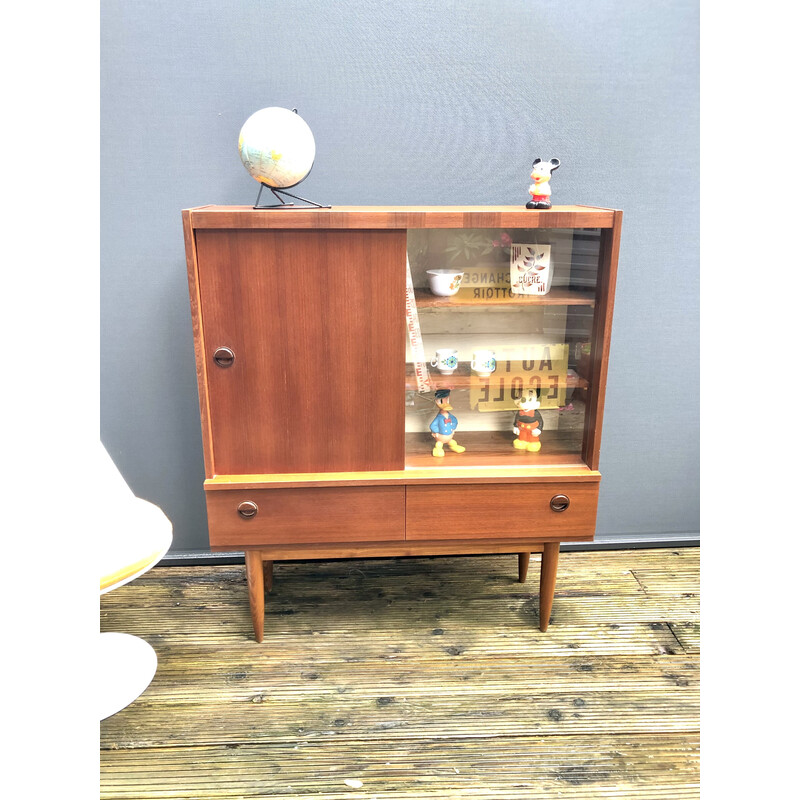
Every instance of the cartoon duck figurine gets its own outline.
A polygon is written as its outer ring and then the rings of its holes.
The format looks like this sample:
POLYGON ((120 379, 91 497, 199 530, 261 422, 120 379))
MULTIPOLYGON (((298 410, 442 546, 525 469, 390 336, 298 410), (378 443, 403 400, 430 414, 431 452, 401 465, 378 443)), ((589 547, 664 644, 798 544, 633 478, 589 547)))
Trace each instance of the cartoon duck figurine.
POLYGON ((514 418, 513 432, 518 438, 514 439, 513 445, 516 449, 537 452, 542 448, 539 438, 543 429, 543 418, 538 410, 540 403, 537 389, 531 388, 523 391, 522 395, 514 401, 518 408, 514 418))
POLYGON ((454 436, 458 423, 457 418, 450 413, 452 406, 449 401, 450 389, 437 389, 435 393, 435 403, 439 409, 439 412, 430 425, 430 430, 436 442, 431 455, 438 458, 445 457, 443 446, 446 442, 452 451, 458 453, 465 452, 465 448, 455 441, 454 436))

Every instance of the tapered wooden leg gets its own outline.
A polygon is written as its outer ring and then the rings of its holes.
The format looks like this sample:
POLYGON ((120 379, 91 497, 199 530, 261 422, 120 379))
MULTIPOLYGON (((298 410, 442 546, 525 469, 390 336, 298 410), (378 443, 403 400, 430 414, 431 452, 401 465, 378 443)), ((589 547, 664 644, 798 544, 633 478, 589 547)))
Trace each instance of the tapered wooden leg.
POLYGON ((518 560, 519 582, 524 583, 527 577, 527 575, 530 557, 530 553, 524 552, 518 554, 518 560))
POLYGON ((264 591, 264 573, 260 551, 245 551, 245 552, 246 567, 249 595, 249 603, 256 642, 263 642, 265 600, 264 591))
POLYGON ((273 561, 263 561, 263 567, 264 581, 267 593, 271 592, 273 585, 273 561))
POLYGON ((539 604, 540 610, 540 631, 545 632, 548 628, 554 595, 560 543, 556 542, 553 543, 545 543, 541 563, 539 604))

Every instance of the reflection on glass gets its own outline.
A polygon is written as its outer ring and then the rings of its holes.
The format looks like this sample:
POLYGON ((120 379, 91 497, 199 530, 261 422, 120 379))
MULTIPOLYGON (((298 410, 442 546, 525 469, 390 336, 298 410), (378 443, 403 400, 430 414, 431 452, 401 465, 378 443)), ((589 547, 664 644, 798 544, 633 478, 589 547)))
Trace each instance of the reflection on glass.
POLYGON ((586 396, 590 378, 591 339, 600 245, 600 230, 511 229, 427 230, 408 231, 408 256, 419 330, 416 352, 409 339, 406 356, 406 435, 407 462, 410 466, 507 464, 546 465, 579 463, 583 444, 586 396), (464 452, 445 451, 445 456, 433 457, 435 442, 430 426, 439 411, 435 402, 435 390, 449 390, 448 402, 457 421, 458 441, 464 452))

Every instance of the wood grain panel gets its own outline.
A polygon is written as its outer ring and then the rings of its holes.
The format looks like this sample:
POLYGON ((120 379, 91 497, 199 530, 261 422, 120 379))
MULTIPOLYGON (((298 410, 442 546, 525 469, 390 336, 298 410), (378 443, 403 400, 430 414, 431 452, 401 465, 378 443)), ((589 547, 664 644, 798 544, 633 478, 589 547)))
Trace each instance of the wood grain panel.
MULTIPOLYGON (((272 797, 287 800, 283 787, 291 785, 292 797, 328 800, 351 797, 444 800, 456 798, 479 800, 541 800, 554 797, 572 800, 597 800, 602 797, 635 800, 699 800, 700 735, 694 732, 638 733, 597 733, 578 735, 511 735, 488 738, 481 727, 481 734, 405 740, 376 741, 377 737, 351 738, 344 747, 339 737, 324 729, 317 739, 309 735, 300 746, 293 743, 204 746, 174 746, 162 748, 105 749, 100 752, 100 800, 180 800, 272 797), (353 776, 361 776, 370 792, 351 790, 353 776)), ((465 717, 497 717, 483 706, 465 717)), ((384 697, 407 691, 404 684, 394 683, 384 697)), ((238 696, 215 712, 222 715, 242 699, 238 696)), ((479 683, 495 672, 493 663, 474 682, 479 683)), ((413 713, 420 719, 429 707, 415 704, 413 713)), ((520 680, 508 684, 508 693, 519 692, 520 680)), ((323 703, 308 701, 304 709, 319 709, 323 703)), ((405 724, 390 720, 394 727, 406 728, 405 724)), ((157 711, 148 721, 157 721, 157 711)))
POLYGON ((195 246, 194 230, 191 225, 191 212, 183 211, 183 225, 189 292, 197 377, 204 458, 205 474, 207 479, 215 475, 211 437, 210 412, 208 404, 205 355, 197 262, 195 246))
POLYGON ((293 487, 375 485, 434 483, 439 484, 467 484, 587 482, 596 483, 601 479, 600 473, 589 469, 583 464, 568 467, 528 465, 510 466, 485 466, 471 467, 440 465, 436 463, 426 467, 377 472, 355 472, 303 473, 219 475, 205 481, 205 491, 226 491, 231 488, 250 489, 288 488, 293 487))
POLYGON ((238 549, 275 544, 370 542, 404 540, 404 488, 400 486, 256 490, 233 490, 206 494, 211 547, 233 546, 238 549), (242 502, 254 502, 259 509, 254 517, 244 520, 236 510, 242 502))
POLYGON ((609 228, 613 225, 614 211, 610 209, 574 205, 570 206, 555 206, 549 210, 529 210, 519 206, 341 206, 328 209, 304 208, 271 210, 256 210, 247 206, 210 206, 191 210, 193 224, 196 228, 219 229, 278 229, 282 228, 313 229, 498 228, 502 227, 519 228, 609 228))
MULTIPOLYGON (((474 539, 470 540, 428 540, 377 542, 282 544, 259 545, 257 549, 265 560, 282 561, 320 559, 380 558, 388 557, 397 558, 455 555, 491 555, 507 553, 517 553, 522 549, 531 553, 543 552, 543 543, 517 539, 509 540, 499 539, 483 540, 474 539)), ((241 551, 242 546, 210 547, 213 552, 241 551)))
POLYGON ((136 634, 152 642, 159 660, 156 676, 140 698, 100 724, 99 796, 105 800, 231 800, 235 798, 399 798, 509 800, 687 799, 699 797, 700 656, 685 652, 672 632, 699 607, 699 548, 653 549, 561 553, 552 627, 544 635, 538 629, 534 574, 525 588, 516 583, 514 556, 276 564, 275 593, 267 600, 267 646, 253 644, 243 565, 161 566, 101 598, 101 629, 136 634), (634 576, 659 571, 659 595, 649 598, 634 576), (355 778, 364 782, 360 793, 344 783, 355 778), (669 573, 679 574, 679 585, 669 590, 669 573), (686 586, 686 569, 695 572, 694 586, 686 586))
POLYGON ((622 211, 616 211, 613 229, 603 231, 601 237, 601 259, 596 292, 597 298, 593 323, 590 388, 585 417, 583 456, 585 462, 591 469, 599 469, 599 463, 604 405, 610 347, 616 280, 620 243, 622 211))
POLYGON ((563 540, 592 538, 594 534, 599 484, 579 483, 562 483, 543 486, 527 484, 452 486, 408 486, 406 504, 406 539, 411 540, 439 538, 443 539, 510 539, 516 537, 529 540, 563 540), (571 500, 566 511, 556 512, 550 508, 550 499, 558 494, 566 494, 571 500))
POLYGON ((401 231, 199 230, 196 235, 214 465, 217 473, 293 473, 400 469, 403 464, 405 326, 404 322, 405 234, 401 231), (213 362, 213 352, 223 345, 235 353, 233 367, 219 368, 213 362))

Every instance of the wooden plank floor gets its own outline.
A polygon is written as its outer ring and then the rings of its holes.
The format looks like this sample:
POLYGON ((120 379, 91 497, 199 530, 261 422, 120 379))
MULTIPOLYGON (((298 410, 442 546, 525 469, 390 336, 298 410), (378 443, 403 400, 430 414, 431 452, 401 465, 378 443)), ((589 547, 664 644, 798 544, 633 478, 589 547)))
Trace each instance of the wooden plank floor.
POLYGON ((324 562, 276 563, 274 591, 268 596, 264 644, 253 642, 243 566, 159 567, 101 599, 102 630, 136 633, 154 646, 160 662, 153 683, 132 705, 101 723, 101 797, 135 800, 198 798, 482 798, 492 800, 531 798, 699 798, 699 548, 562 553, 549 632, 538 631, 538 556, 533 554, 527 584, 516 583, 516 555, 324 562))

